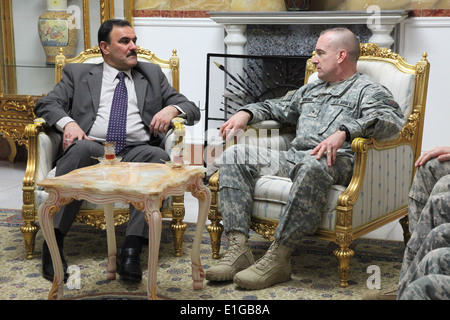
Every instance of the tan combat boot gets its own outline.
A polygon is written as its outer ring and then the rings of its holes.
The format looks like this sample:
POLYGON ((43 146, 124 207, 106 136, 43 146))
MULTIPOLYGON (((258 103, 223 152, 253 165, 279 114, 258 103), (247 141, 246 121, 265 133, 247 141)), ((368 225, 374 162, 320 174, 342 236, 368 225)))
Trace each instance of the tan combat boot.
POLYGON ((290 280, 291 276, 291 266, 290 259, 292 251, 285 246, 280 244, 275 241, 272 244, 266 254, 250 267, 236 274, 233 281, 238 285, 244 288, 253 290, 266 288, 278 283, 284 282, 290 280))
POLYGON ((233 231, 227 234, 228 240, 228 248, 216 266, 212 267, 206 271, 206 279, 212 281, 231 281, 236 273, 247 268, 252 265, 255 261, 247 241, 247 236, 240 232, 233 231))

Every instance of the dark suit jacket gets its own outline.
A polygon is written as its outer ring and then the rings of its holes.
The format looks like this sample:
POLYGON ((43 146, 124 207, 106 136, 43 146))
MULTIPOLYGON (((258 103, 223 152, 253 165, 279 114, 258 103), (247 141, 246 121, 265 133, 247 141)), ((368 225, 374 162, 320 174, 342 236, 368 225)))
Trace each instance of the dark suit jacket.
MULTIPOLYGON (((36 116, 44 118, 47 124, 52 126, 63 117, 68 116, 75 120, 83 131, 88 133, 96 118, 100 99, 103 70, 103 63, 99 64, 68 64, 64 67, 61 81, 45 96, 38 100, 34 109, 36 116)), ((148 127, 154 115, 164 107, 170 105, 178 105, 186 114, 187 124, 192 125, 200 119, 200 112, 197 106, 183 95, 177 92, 169 83, 166 77, 158 65, 150 63, 138 62, 137 66, 131 71, 134 82, 138 105, 143 122, 148 127)), ((164 137, 160 136, 157 140, 161 141, 164 137)))

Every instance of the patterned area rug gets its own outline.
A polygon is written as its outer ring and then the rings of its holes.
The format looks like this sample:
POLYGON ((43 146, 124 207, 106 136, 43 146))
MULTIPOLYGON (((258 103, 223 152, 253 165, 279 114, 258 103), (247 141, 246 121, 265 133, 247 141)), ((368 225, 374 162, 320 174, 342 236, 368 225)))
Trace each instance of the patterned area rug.
MULTIPOLYGON (((379 266, 382 289, 396 287, 400 270, 404 247, 402 242, 359 239, 352 244, 355 255, 351 262, 349 288, 340 288, 337 270, 337 263, 332 251, 337 247, 334 243, 313 238, 305 238, 292 258, 293 275, 290 281, 266 289, 253 291, 243 290, 231 282, 221 283, 204 282, 203 290, 192 290, 190 255, 196 225, 189 224, 184 237, 182 257, 174 257, 171 231, 169 227, 170 221, 164 221, 161 239, 158 276, 158 299, 166 300, 361 300, 373 271, 368 266, 379 266)), ((75 265, 81 277, 78 285, 64 286, 64 299, 93 300, 146 300, 146 289, 147 271, 144 272, 144 278, 141 284, 135 285, 123 282, 118 275, 116 280, 110 281, 106 279, 107 246, 106 233, 88 226, 76 224, 66 238, 64 251, 68 265, 75 265)), ((0 283, 0 300, 32 300, 47 299, 51 283, 41 277, 41 256, 43 236, 40 231, 36 238, 36 259, 26 260, 23 235, 19 229, 22 224, 20 210, 10 210, 0 209, 0 262, 1 266, 0 283)), ((201 259, 204 270, 215 264, 217 260, 211 258, 211 251, 209 235, 205 229, 201 249, 201 259)), ((270 243, 256 233, 252 233, 250 239, 252 249, 256 259, 265 253, 270 243)), ((118 247, 123 241, 125 228, 121 226, 116 228, 118 247)), ((142 265, 145 271, 147 267, 147 249, 142 256, 142 265)), ((222 251, 226 246, 226 238, 222 238, 222 251)))

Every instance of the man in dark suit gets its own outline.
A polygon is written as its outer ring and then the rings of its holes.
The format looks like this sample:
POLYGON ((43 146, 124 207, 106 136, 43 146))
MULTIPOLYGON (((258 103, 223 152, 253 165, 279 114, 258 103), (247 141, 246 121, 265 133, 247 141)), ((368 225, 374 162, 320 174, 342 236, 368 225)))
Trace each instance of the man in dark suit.
MULTIPOLYGON (((163 148, 164 138, 172 119, 177 116, 185 117, 189 126, 200 119, 199 109, 183 95, 177 92, 168 82, 160 67, 155 64, 138 62, 137 57, 136 35, 130 24, 123 20, 108 20, 102 24, 98 32, 98 42, 105 62, 98 64, 67 64, 64 69, 62 79, 51 92, 37 101, 34 111, 37 116, 45 119, 46 123, 63 134, 61 154, 56 163, 56 176, 63 175, 76 169, 98 163, 95 157, 101 157, 104 153, 103 142, 109 139, 110 113, 116 100, 115 92, 119 82, 125 106, 126 122, 126 131, 123 138, 124 149, 115 151, 125 162, 157 162, 168 161, 169 157, 163 148)), ((148 241, 148 227, 143 213, 130 206, 130 219, 128 223, 126 237, 117 257, 117 270, 123 279, 133 281, 141 281, 142 273, 140 262, 141 247, 148 241)), ((75 218, 82 202, 75 200, 62 208, 54 217, 55 232, 66 276, 67 264, 63 256, 63 241, 75 218)), ((51 257, 46 243, 44 241, 43 252, 43 276, 53 282, 53 269, 51 257)))

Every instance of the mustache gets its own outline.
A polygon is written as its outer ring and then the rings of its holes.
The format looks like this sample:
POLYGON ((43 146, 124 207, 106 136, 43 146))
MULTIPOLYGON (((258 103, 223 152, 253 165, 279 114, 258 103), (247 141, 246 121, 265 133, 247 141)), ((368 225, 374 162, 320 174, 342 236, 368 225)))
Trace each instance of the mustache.
POLYGON ((137 54, 136 50, 132 50, 125 56, 128 57, 133 56, 137 56, 137 54))

